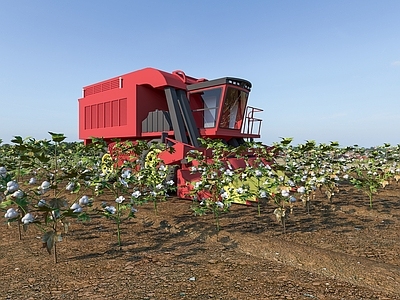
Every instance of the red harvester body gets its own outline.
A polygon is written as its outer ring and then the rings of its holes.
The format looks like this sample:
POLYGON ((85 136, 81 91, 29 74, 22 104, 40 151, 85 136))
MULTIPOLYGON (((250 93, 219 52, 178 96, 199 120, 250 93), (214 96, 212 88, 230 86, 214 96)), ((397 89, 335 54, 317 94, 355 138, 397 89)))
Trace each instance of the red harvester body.
MULTIPOLYGON (((177 184, 177 193, 180 198, 187 198, 189 188, 187 182, 192 182, 196 179, 185 166, 183 160, 190 149, 199 149, 198 138, 221 139, 234 146, 242 144, 245 139, 260 138, 261 119, 255 118, 254 114, 263 110, 247 106, 248 97, 251 87, 251 82, 239 78, 227 77, 213 80, 199 79, 188 76, 183 71, 166 72, 152 68, 146 68, 84 87, 82 96, 79 100, 79 136, 86 144, 91 142, 92 137, 104 138, 110 145, 114 139, 135 141, 140 140, 167 142, 174 147, 175 152, 171 154, 166 152, 159 154, 165 163, 171 165, 178 165, 176 176, 177 184)), ((240 160, 232 164, 241 165, 240 160)))

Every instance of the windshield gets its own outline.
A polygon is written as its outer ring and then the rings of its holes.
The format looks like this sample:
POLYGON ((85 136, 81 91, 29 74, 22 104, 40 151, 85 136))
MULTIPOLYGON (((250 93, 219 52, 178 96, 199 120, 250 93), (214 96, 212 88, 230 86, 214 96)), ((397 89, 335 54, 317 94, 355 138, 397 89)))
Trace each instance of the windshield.
POLYGON ((196 123, 199 127, 207 128, 211 128, 216 126, 217 111, 220 105, 222 90, 222 88, 217 88, 213 89, 205 90, 195 93, 191 96, 192 101, 191 106, 195 109, 193 110, 196 123))
POLYGON ((241 129, 242 124, 245 111, 247 103, 248 96, 248 92, 242 91, 232 87, 229 87, 227 90, 223 105, 219 126, 222 128, 237 129, 241 129))

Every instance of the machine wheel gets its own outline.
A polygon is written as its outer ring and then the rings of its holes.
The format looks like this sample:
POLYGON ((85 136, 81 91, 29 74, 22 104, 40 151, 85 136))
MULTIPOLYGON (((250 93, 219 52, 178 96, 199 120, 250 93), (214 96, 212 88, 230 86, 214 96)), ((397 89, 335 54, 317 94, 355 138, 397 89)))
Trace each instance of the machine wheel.
POLYGON ((113 166, 113 160, 110 154, 108 153, 107 153, 103 155, 101 163, 101 170, 103 174, 108 174, 112 172, 114 167, 113 166))
POLYGON ((157 139, 154 140, 152 140, 147 143, 148 147, 148 148, 141 153, 139 157, 141 167, 146 167, 154 165, 156 162, 158 153, 159 153, 162 151, 158 149, 150 149, 152 144, 155 144, 161 142, 157 139))
POLYGON ((146 152, 148 153, 144 153, 143 158, 143 163, 144 167, 157 167, 157 162, 158 154, 162 151, 159 149, 152 149, 148 151, 146 152))

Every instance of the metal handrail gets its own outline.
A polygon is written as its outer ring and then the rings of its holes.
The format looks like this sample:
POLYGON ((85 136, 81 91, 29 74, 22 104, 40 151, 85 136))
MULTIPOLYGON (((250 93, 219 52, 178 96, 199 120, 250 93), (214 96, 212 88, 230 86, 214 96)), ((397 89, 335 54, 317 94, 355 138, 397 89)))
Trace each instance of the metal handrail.
POLYGON ((249 105, 246 109, 246 113, 244 121, 244 124, 242 128, 242 132, 243 134, 260 135, 262 119, 256 118, 254 116, 255 113, 264 111, 262 110, 264 109, 257 108, 250 106, 249 105))

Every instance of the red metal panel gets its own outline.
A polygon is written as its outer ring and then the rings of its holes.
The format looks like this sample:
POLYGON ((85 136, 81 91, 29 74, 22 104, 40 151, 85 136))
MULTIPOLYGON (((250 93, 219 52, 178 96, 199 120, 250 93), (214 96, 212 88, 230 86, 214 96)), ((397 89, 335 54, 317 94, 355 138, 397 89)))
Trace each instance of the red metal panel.
POLYGON ((85 109, 85 129, 90 129, 91 127, 91 121, 90 110, 90 106, 86 106, 85 109))
POLYGON ((119 125, 122 126, 127 125, 127 98, 124 98, 119 100, 119 112, 120 120, 119 125))
POLYGON ((92 105, 91 108, 91 129, 93 129, 98 128, 97 119, 97 105, 92 105))
POLYGON ((104 111, 104 103, 100 103, 97 105, 98 119, 98 128, 104 128, 104 118, 105 120, 104 111))
POLYGON ((111 127, 111 103, 109 102, 105 102, 104 105, 104 127, 111 127))
POLYGON ((112 125, 110 126, 114 127, 119 125, 119 102, 118 100, 114 100, 113 102, 112 100, 112 125))

